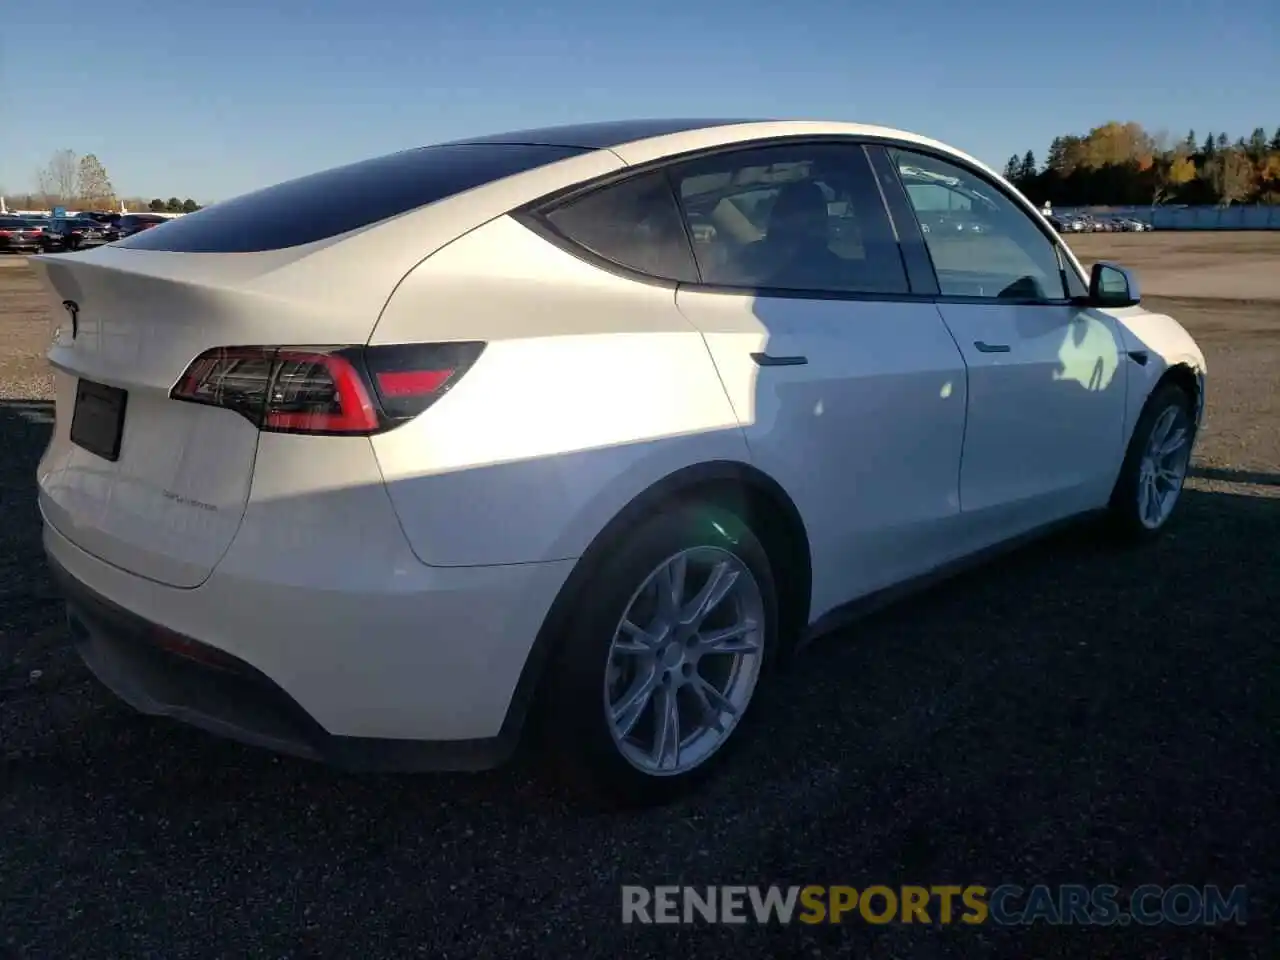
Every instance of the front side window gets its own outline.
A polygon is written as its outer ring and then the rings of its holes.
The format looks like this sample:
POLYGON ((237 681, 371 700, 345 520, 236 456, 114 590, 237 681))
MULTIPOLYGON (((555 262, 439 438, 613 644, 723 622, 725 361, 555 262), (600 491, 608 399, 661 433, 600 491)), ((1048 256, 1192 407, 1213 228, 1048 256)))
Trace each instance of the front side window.
POLYGON ((909 289, 898 246, 864 150, 856 144, 799 144, 731 151, 693 160, 672 168, 671 177, 684 212, 703 282, 714 285, 785 290, 893 295, 907 293, 909 289))
POLYGON ((556 230, 575 244, 608 261, 656 278, 684 282, 697 282, 698 278, 688 240, 670 184, 662 170, 632 178, 571 199, 545 214, 546 219, 556 230))
POLYGON ((942 296, 1025 301, 1060 300, 1066 296, 1062 269, 1055 246, 1020 206, 983 178, 966 169, 928 155, 890 147, 889 153, 920 224, 936 272, 942 296))

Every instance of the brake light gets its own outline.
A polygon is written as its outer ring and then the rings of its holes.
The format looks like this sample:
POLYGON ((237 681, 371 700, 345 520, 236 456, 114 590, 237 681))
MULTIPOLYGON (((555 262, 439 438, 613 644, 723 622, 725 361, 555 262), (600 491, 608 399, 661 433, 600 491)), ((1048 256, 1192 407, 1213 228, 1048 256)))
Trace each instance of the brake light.
POLYGON ((0 229, 0 237, 8 237, 12 236, 12 232, 6 229, 0 229))
POLYGON ((364 347, 235 347, 210 349, 195 359, 169 394, 173 399, 222 407, 246 417, 263 431, 331 435, 367 435, 386 430, 421 413, 447 391, 475 361, 483 349, 484 343, 457 343, 364 347))

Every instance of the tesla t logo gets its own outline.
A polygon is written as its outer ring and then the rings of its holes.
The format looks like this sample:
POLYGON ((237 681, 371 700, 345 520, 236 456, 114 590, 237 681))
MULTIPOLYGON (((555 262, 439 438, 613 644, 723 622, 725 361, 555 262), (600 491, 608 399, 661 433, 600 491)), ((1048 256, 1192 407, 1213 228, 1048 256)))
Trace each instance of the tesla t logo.
POLYGON ((71 337, 74 341, 78 335, 78 320, 79 306, 74 300, 63 300, 62 305, 69 315, 71 324, 71 337))

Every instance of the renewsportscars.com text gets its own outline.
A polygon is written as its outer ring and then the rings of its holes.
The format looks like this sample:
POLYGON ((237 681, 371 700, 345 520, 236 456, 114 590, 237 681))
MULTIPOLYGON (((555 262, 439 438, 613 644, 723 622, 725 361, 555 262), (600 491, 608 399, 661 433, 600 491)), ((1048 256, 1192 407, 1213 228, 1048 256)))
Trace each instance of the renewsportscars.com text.
POLYGON ((890 886, 874 885, 863 888, 837 885, 775 886, 622 886, 622 919, 624 923, 663 924, 721 923, 738 924, 842 923, 895 924, 1029 925, 1033 924, 1107 926, 1174 924, 1180 926, 1246 923, 1247 891, 1242 885, 1233 888, 1143 885, 1124 893, 1118 885, 1036 885, 1028 887, 1008 884, 990 888, 978 885, 890 886))

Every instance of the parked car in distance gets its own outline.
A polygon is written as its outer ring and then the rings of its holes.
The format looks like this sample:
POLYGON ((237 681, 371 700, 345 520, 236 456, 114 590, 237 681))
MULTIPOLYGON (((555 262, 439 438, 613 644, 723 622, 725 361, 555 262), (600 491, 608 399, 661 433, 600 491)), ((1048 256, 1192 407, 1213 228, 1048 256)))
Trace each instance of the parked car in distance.
POLYGON ((112 211, 83 211, 75 215, 74 219, 90 219, 100 224, 109 225, 113 225, 119 220, 122 215, 120 213, 112 211))
POLYGON ((168 222, 168 218, 146 213, 138 213, 123 215, 116 225, 120 239, 123 239, 158 225, 168 222))
POLYGON ((39 280, 70 312, 50 348, 57 423, 36 472, 48 567, 67 600, 71 633, 87 664, 126 702, 255 744, 357 769, 485 768, 509 758, 531 717, 546 761, 584 791, 622 805, 663 802, 696 785, 741 738, 782 658, 873 596, 927 579, 1073 519, 1102 515, 1124 537, 1147 541, 1164 531, 1177 506, 1203 412, 1205 358, 1176 320, 1142 304, 1135 276, 1111 263, 1084 268, 1037 210, 993 171, 960 151, 906 132, 845 123, 647 119, 524 131, 398 152, 276 185, 76 256, 30 258, 39 280), (960 208, 973 229, 922 231, 920 218, 960 208))
POLYGON ((0 252, 21 253, 37 253, 42 249, 41 240, 42 228, 25 218, 0 215, 0 252))
POLYGON ((49 227, 44 230, 41 240, 45 252, 72 251, 101 245, 112 242, 116 237, 114 229, 108 225, 89 218, 55 218, 50 221, 49 227))

